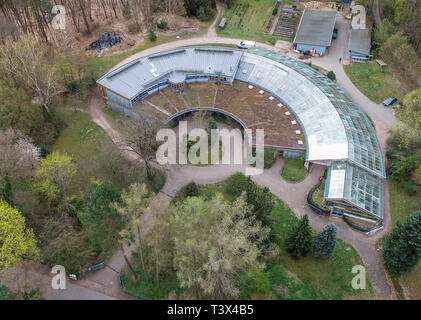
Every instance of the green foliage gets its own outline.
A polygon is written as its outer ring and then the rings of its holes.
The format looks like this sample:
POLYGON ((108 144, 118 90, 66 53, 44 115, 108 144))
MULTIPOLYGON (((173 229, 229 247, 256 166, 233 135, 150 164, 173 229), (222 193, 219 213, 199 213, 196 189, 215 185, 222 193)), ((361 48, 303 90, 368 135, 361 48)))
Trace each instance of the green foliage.
POLYGON ((0 187, 0 200, 4 200, 6 202, 11 206, 13 206, 13 195, 11 182, 9 176, 5 176, 1 182, 0 187))
POLYGON ((50 153, 51 155, 51 150, 47 145, 43 144, 42 143, 39 147, 39 154, 40 158, 46 158, 50 153))
POLYGON ((24 300, 41 300, 42 298, 43 293, 41 289, 40 288, 28 289, 30 288, 25 288, 23 295, 24 300))
POLYGON ((126 2, 123 6, 122 13, 124 18, 129 19, 131 16, 131 12, 129 2, 126 2))
POLYGON ((403 107, 401 107, 397 113, 397 117, 412 128, 420 132, 421 134, 421 88, 416 89, 410 92, 404 97, 403 102, 403 107))
POLYGON ((278 11, 278 8, 274 8, 272 12, 272 15, 277 15, 278 11))
POLYGON ((149 34, 148 36, 150 41, 152 42, 156 41, 157 37, 157 36, 153 29, 151 29, 149 30, 149 34))
POLYGON ((39 191, 44 194, 49 201, 53 201, 57 199, 62 195, 65 199, 68 195, 67 192, 71 181, 77 172, 77 167, 72 157, 66 154, 55 151, 40 161, 39 167, 35 175, 38 181, 36 186, 39 191))
POLYGON ((311 249, 313 239, 312 238, 312 231, 309 224, 309 220, 306 214, 299 222, 297 225, 292 227, 289 235, 285 242, 286 248, 294 258, 298 258, 306 255, 311 249))
POLYGON ((383 250, 383 257, 385 264, 391 273, 398 274, 406 273, 416 266, 420 259, 421 255, 421 212, 418 212, 406 218, 408 219, 403 223, 398 221, 390 234, 386 236, 386 241, 383 250))
POLYGON ((229 194, 236 197, 240 196, 244 191, 246 195, 246 200, 248 204, 252 206, 253 212, 260 221, 266 226, 270 224, 270 217, 272 209, 274 204, 274 200, 272 195, 267 187, 262 188, 252 181, 250 176, 248 177, 238 172, 227 179, 224 191, 229 194))
POLYGON ((269 275, 266 271, 262 270, 253 270, 248 273, 241 276, 240 279, 241 286, 241 290, 240 299, 252 299, 256 297, 263 298, 267 296, 271 291, 271 283, 269 275))
POLYGON ((166 20, 163 19, 161 20, 157 23, 157 27, 160 29, 164 30, 168 28, 168 24, 166 20))
POLYGON ((186 185, 185 189, 185 193, 186 197, 192 197, 199 196, 199 189, 198 185, 194 182, 192 182, 187 185, 186 185))
POLYGON ((11 295, 6 286, 0 284, 0 301, 3 300, 9 300, 11 299, 11 295))
POLYGON ((329 71, 327 74, 327 77, 331 80, 333 81, 336 80, 336 75, 333 71, 329 71))
POLYGON ((25 218, 19 210, 11 206, 4 201, 0 200, 0 271, 4 270, 19 264, 24 257, 36 254, 38 253, 37 245, 34 233, 32 229, 26 227, 25 218))
POLYGON ((314 255, 317 257, 321 257, 325 259, 331 258, 336 246, 336 232, 337 228, 334 224, 330 223, 323 228, 323 230, 315 235, 313 245, 314 255))
POLYGON ((120 192, 116 186, 111 184, 93 183, 92 190, 89 200, 86 205, 83 212, 79 212, 77 215, 87 236, 98 252, 102 251, 108 254, 113 247, 114 247, 116 238, 122 227, 122 223, 121 218, 116 209, 109 204, 114 203, 121 204, 121 196, 120 192))
POLYGON ((185 0, 184 2, 187 16, 195 16, 200 20, 205 21, 209 20, 214 17, 215 13, 215 9, 216 5, 215 0, 185 0))

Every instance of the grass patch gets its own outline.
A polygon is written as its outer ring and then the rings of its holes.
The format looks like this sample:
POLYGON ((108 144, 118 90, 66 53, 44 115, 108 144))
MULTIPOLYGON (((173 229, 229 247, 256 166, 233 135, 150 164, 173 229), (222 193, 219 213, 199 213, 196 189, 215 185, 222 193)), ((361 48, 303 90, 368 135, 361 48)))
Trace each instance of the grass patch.
POLYGON ((319 187, 315 190, 312 197, 314 202, 318 204, 318 205, 323 207, 323 203, 325 187, 325 180, 323 180, 323 181, 319 187))
MULTIPOLYGON (((233 6, 229 9, 225 9, 224 17, 228 20, 224 28, 224 29, 217 28, 218 35, 223 36, 244 39, 253 40, 265 43, 274 44, 279 39, 288 41, 292 41, 294 34, 291 38, 287 38, 264 34, 263 33, 272 14, 272 10, 277 2, 273 0, 236 0, 233 6)), ((279 10, 282 10, 283 5, 288 4, 293 4, 293 2, 283 0, 279 10)))
POLYGON ((304 167, 305 159, 303 158, 286 158, 283 166, 281 174, 283 178, 287 181, 292 182, 297 182, 301 181, 306 177, 308 172, 307 171, 304 167))
POLYGON ((388 68, 385 68, 384 73, 381 72, 381 68, 377 63, 373 62, 371 63, 354 63, 352 65, 344 65, 344 69, 346 73, 355 86, 370 99, 376 103, 380 103, 390 96, 394 96, 401 100, 407 92, 399 81, 388 68))

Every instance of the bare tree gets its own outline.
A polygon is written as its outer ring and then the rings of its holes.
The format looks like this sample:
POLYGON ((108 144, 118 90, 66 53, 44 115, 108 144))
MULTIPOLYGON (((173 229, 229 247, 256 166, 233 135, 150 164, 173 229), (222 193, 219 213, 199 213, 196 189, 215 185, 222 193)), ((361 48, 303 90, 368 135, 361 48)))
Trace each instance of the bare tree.
POLYGON ((49 113, 49 106, 53 98, 62 91, 62 87, 59 78, 55 62, 49 57, 47 44, 40 43, 33 35, 24 35, 17 42, 7 38, 0 47, 0 67, 7 73, 33 91, 39 98, 45 110, 49 113))
POLYGON ((156 139, 157 133, 161 126, 160 122, 156 118, 144 115, 146 116, 140 116, 136 119, 123 120, 122 126, 125 136, 122 143, 125 150, 135 153, 138 157, 144 161, 147 175, 149 180, 153 178, 150 162, 156 158, 156 152, 159 146, 159 144, 156 139))

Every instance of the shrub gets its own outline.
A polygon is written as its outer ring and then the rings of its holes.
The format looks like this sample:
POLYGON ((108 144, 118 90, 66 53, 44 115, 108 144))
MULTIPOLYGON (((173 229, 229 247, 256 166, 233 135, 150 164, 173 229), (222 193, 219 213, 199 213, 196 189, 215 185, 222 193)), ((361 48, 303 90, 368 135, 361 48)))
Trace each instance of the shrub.
POLYGON ((149 40, 153 42, 156 41, 157 37, 156 34, 153 29, 150 29, 149 32, 149 40))
POLYGON ((168 28, 168 24, 167 21, 163 20, 159 20, 161 21, 158 23, 157 22, 157 27, 160 29, 164 30, 168 28))
POLYGON ((131 33, 139 33, 141 30, 141 26, 136 22, 132 23, 131 22, 128 26, 128 31, 131 33))
POLYGON ((39 147, 39 154, 41 158, 43 158, 47 157, 47 155, 51 154, 51 149, 46 145, 45 144, 41 144, 39 147))
POLYGON ((195 182, 192 182, 187 185, 186 184, 185 191, 186 197, 194 197, 199 196, 200 192, 199 187, 195 182))
POLYGON ((9 300, 11 299, 11 295, 6 286, 4 285, 0 285, 0 300, 9 300))
POLYGON ((131 17, 131 13, 129 4, 128 2, 123 6, 122 13, 124 18, 129 19, 131 17))
POLYGON ((278 12, 278 8, 274 8, 272 12, 272 15, 276 15, 278 12))
POLYGON ((327 77, 331 80, 333 81, 336 80, 336 76, 334 72, 333 71, 329 71, 327 74, 327 77))

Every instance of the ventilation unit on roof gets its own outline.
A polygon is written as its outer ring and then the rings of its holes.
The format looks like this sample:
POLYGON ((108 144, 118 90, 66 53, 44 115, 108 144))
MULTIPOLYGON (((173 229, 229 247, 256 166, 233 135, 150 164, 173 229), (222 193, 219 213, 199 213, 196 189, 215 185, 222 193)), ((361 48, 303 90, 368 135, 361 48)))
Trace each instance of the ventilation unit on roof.
POLYGON ((253 89, 253 86, 251 85, 248 86, 249 89, 253 89))
POLYGON ((246 74, 247 72, 246 68, 245 70, 244 68, 242 71, 243 74, 246 74))

